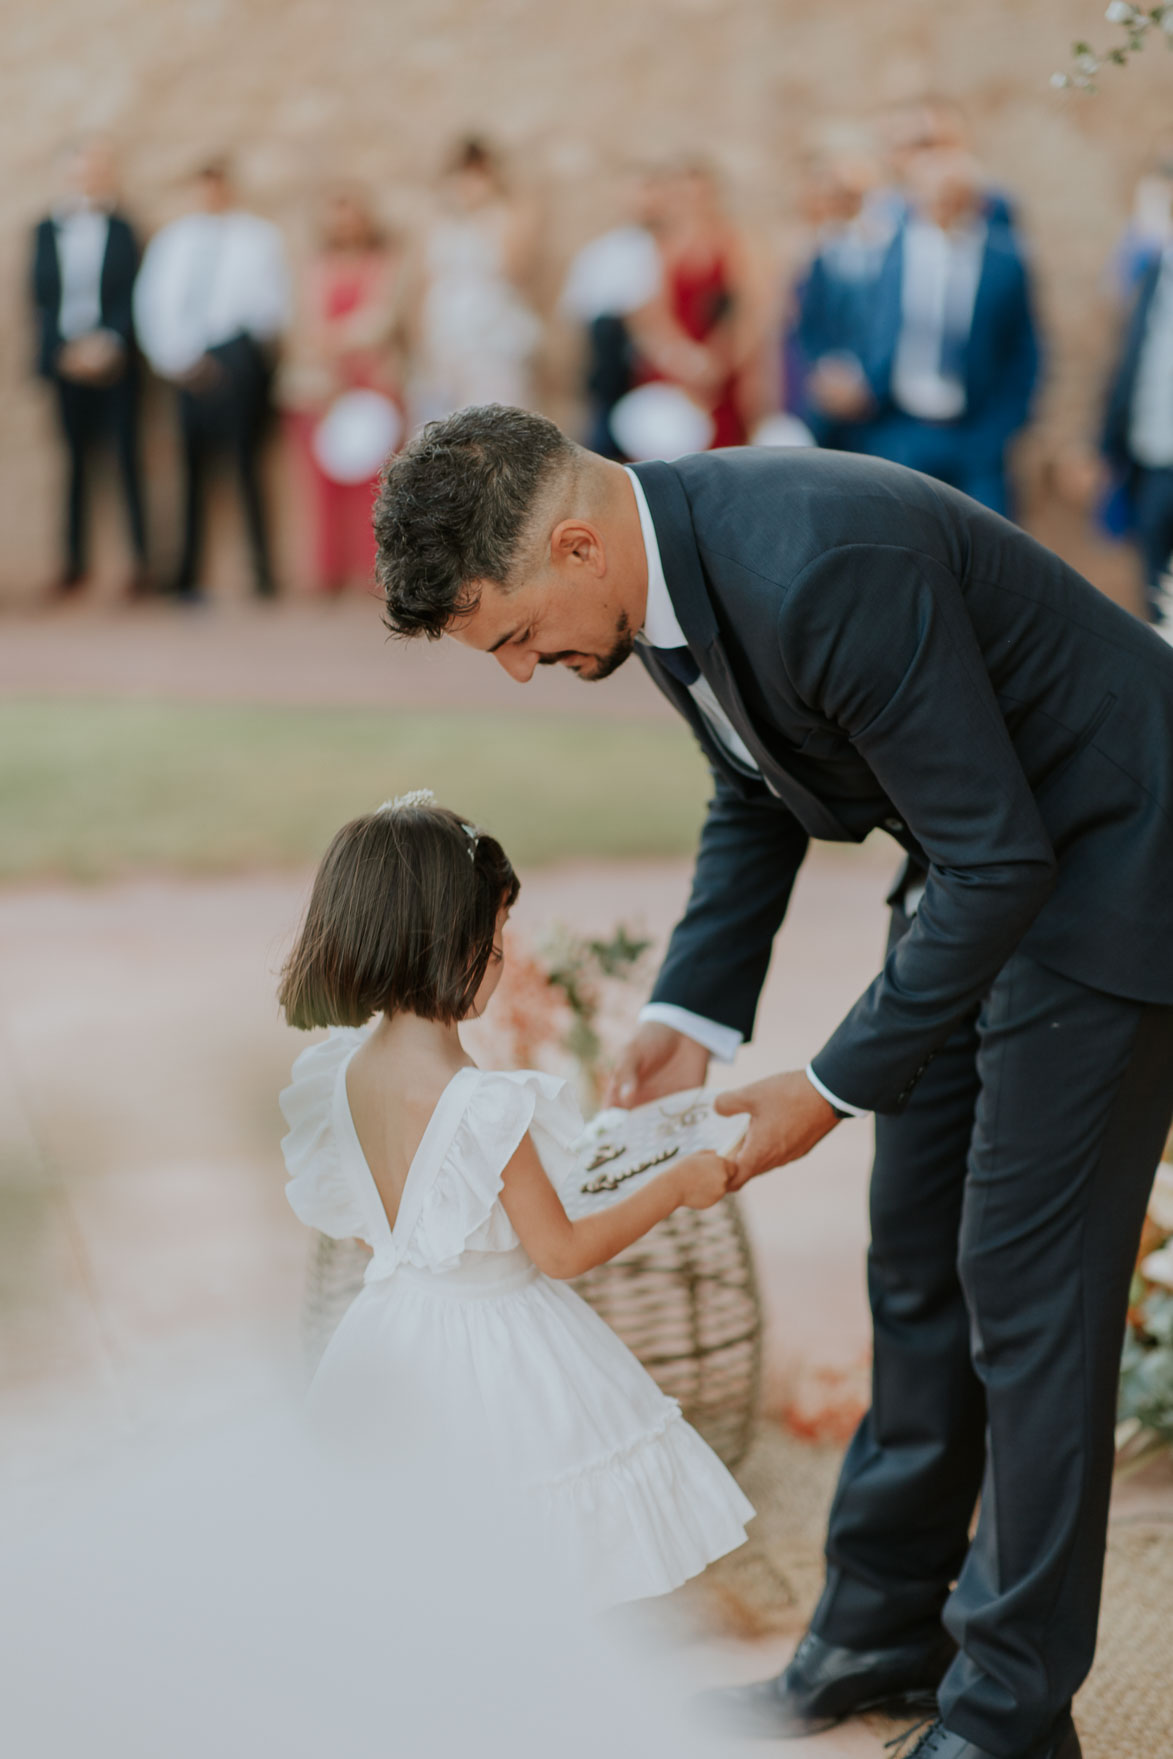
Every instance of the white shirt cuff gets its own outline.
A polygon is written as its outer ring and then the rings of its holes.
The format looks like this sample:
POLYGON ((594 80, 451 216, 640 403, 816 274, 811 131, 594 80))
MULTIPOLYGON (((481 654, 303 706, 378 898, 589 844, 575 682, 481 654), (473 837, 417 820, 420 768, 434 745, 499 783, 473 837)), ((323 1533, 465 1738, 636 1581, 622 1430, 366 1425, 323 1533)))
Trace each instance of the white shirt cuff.
POLYGON ((815 1089, 837 1110, 854 1117, 862 1117, 867 1115, 867 1109, 854 1106, 841 1099, 827 1088, 814 1072, 809 1062, 805 1070, 805 1075, 815 1089))
POLYGON ((735 1029, 707 1019, 679 1006, 663 1003, 649 1003, 639 1013, 640 1022, 654 1022, 666 1025, 699 1044, 719 1060, 728 1063, 732 1062, 743 1040, 743 1035, 735 1029))

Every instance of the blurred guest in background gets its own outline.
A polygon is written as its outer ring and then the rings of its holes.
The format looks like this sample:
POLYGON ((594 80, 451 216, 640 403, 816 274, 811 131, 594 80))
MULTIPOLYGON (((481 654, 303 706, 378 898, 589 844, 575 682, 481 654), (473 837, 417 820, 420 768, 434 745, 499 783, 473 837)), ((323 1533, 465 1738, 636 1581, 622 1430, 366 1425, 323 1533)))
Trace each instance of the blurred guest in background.
MULTIPOLYGON (((903 220, 909 208, 914 170, 920 155, 953 152, 967 154, 972 151, 966 119, 961 104, 940 95, 930 94, 890 106, 879 118, 880 131, 885 144, 889 184, 871 199, 874 210, 886 213, 894 226, 903 220)), ((980 172, 974 200, 982 218, 991 224, 1012 227, 1017 224, 1015 205, 1007 192, 989 183, 980 172)))
POLYGON ((116 451, 135 565, 129 589, 132 597, 147 589, 146 536, 138 450, 139 387, 133 328, 132 296, 140 251, 130 222, 118 210, 115 160, 109 142, 95 138, 71 155, 68 196, 58 209, 36 226, 33 243, 32 290, 38 331, 37 371, 54 386, 60 425, 68 453, 64 525, 64 556, 56 591, 65 595, 78 590, 86 576, 86 464, 95 446, 102 442, 116 451))
POLYGON ((764 261, 746 232, 727 213, 719 181, 710 166, 695 160, 678 167, 666 181, 658 238, 663 274, 662 307, 671 325, 667 348, 650 346, 636 376, 643 382, 665 380, 679 385, 706 407, 712 417, 714 448, 742 444, 769 400, 765 387, 771 296, 764 261))
POLYGON ((820 445, 853 450, 859 418, 872 407, 862 364, 868 353, 876 287, 892 231, 868 200, 879 186, 879 166, 863 151, 830 157, 816 166, 807 195, 806 210, 819 216, 814 253, 794 292, 792 324, 785 340, 785 405, 805 422, 820 445))
POLYGON ((330 191, 323 201, 317 248, 300 279, 297 321, 279 384, 282 403, 291 411, 295 439, 309 475, 312 494, 316 583, 320 591, 336 595, 352 580, 372 581, 375 551, 371 508, 379 471, 387 451, 402 431, 400 372, 394 344, 401 252, 378 223, 367 191, 349 182, 330 191))
POLYGON ((1173 243, 1167 243, 1143 273, 1126 329, 1120 361, 1110 387, 1102 443, 1109 464, 1122 482, 1132 526, 1144 563, 1148 615, 1153 622, 1173 621, 1173 608, 1163 602, 1163 582, 1173 550, 1173 243))
POLYGON ((186 481, 186 503, 182 552, 174 582, 175 595, 189 600, 201 597, 200 568, 209 464, 218 453, 229 455, 236 475, 250 544, 256 594, 268 598, 275 590, 260 471, 260 451, 267 427, 276 344, 291 320, 291 286, 283 243, 277 227, 239 207, 227 163, 219 159, 204 166, 194 179, 191 212, 164 227, 149 244, 135 292, 135 318, 141 345, 155 371, 175 384, 186 481))
POLYGON ((1130 216, 1113 256, 1109 274, 1113 291, 1124 301, 1131 302, 1141 281, 1173 237, 1173 144, 1169 144, 1157 158, 1149 170, 1139 179, 1135 188, 1130 216))
POLYGON ((588 414, 584 444, 604 457, 620 457, 609 423, 610 411, 633 386, 638 348, 651 346, 648 330, 661 299, 664 278, 656 236, 663 222, 664 174, 656 169, 644 169, 632 175, 627 193, 628 220, 588 242, 571 261, 559 304, 564 316, 581 328, 584 345, 583 381, 588 414))
POLYGON ((888 251, 877 286, 867 372, 871 414, 859 433, 859 449, 938 477, 1002 514, 1010 510, 1005 457, 1009 442, 1026 423, 1039 370, 1039 357, 1028 272, 1011 230, 987 218, 980 170, 969 156, 952 148, 919 154, 909 173, 910 212, 888 251))
POLYGON ((542 324, 528 301, 536 244, 536 215, 532 203, 509 192, 498 155, 484 141, 470 137, 457 146, 441 182, 439 212, 426 231, 412 275, 420 360, 414 399, 417 420, 437 418, 464 407, 495 402, 522 407, 533 405, 533 361, 542 340, 542 324))

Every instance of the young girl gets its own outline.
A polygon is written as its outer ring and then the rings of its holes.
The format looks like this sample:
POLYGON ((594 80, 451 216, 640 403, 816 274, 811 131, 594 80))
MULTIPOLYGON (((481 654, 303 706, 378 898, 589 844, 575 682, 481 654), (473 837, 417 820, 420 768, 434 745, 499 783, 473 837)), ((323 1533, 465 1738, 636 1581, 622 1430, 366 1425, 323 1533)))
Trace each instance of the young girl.
POLYGON ((290 1025, 336 1029, 299 1056, 280 1104, 290 1129, 283 1142, 290 1203, 302 1221, 333 1236, 361 1238, 373 1251, 363 1289, 335 1333, 311 1386, 311 1411, 326 1428, 350 1429, 358 1406, 363 1436, 437 1466, 457 1459, 492 1472, 527 1499, 550 1546, 599 1605, 666 1593, 742 1542, 753 1509, 723 1466, 612 1331, 564 1282, 611 1258, 679 1207, 709 1208, 726 1192, 729 1168, 715 1153, 688 1156, 600 1214, 570 1221, 555 1188, 575 1165, 568 1151, 584 1125, 564 1082, 543 1073, 481 1071, 460 1044, 459 1023, 482 1013, 501 976, 503 926, 520 886, 500 845, 422 792, 405 796, 342 828, 317 873, 304 926, 282 976, 279 997, 290 1025))

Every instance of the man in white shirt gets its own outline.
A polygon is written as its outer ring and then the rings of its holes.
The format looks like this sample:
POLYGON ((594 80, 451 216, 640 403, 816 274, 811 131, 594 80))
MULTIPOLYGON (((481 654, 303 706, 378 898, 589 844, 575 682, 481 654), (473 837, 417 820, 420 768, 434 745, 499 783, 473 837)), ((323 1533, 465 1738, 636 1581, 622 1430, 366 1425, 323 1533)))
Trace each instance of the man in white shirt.
POLYGON ((78 591, 87 576, 87 465, 94 446, 112 443, 117 459, 135 565, 128 588, 133 597, 147 589, 146 535, 138 452, 139 388, 133 331, 132 294, 140 252, 131 224, 117 209, 117 167, 109 143, 100 138, 86 142, 71 153, 68 196, 34 231, 31 282, 37 329, 37 369, 55 389, 58 416, 69 459, 64 523, 64 558, 55 591, 60 596, 78 591))
POLYGON ((174 584, 177 597, 198 599, 207 470, 216 453, 228 454, 236 472, 252 555, 255 589, 259 596, 272 596, 275 590, 259 467, 267 421, 274 352, 292 314, 291 284, 283 242, 276 226, 239 208, 227 165, 218 160, 203 167, 193 182, 193 211, 163 228, 148 247, 135 293, 135 317, 142 348, 157 373, 175 383, 186 477, 186 510, 183 548, 174 584))

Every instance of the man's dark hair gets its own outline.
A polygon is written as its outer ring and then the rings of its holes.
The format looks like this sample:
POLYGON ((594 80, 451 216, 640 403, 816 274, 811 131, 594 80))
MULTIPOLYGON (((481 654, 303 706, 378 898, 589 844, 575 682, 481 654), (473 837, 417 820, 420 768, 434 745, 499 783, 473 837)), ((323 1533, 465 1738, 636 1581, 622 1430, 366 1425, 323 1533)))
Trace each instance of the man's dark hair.
POLYGON ((306 1030, 321 1026, 361 1026, 376 1013, 408 1013, 451 1024, 469 1015, 493 951, 499 912, 516 900, 520 884, 500 844, 489 835, 471 830, 457 814, 435 805, 384 808, 348 823, 334 837, 317 873, 303 926, 281 976, 278 998, 290 1025, 306 1030))
POLYGON ((549 482, 575 458, 576 448, 550 420, 517 408, 491 405, 470 408, 426 426, 384 469, 373 518, 378 548, 376 578, 386 601, 385 623, 397 636, 438 638, 455 619, 476 609, 478 597, 474 583, 486 580, 506 587, 530 520, 549 482))

